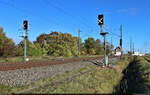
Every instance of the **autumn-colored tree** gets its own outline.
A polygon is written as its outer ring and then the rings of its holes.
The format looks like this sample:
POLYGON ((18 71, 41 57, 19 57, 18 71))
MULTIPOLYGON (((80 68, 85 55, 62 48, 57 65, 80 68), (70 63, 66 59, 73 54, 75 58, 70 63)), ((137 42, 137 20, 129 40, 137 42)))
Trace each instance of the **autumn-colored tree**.
POLYGON ((63 33, 59 32, 61 33, 56 32, 52 32, 49 34, 47 34, 42 38, 41 34, 38 38, 37 41, 39 44, 43 44, 39 46, 43 46, 41 47, 44 48, 48 55, 59 56, 77 56, 78 54, 78 44, 77 46, 78 39, 77 37, 73 37, 71 34, 67 33, 63 33), (42 40, 38 41, 40 37, 40 39, 42 40), (45 37, 47 38, 44 38, 45 37), (44 43, 41 43, 42 42, 44 43))
POLYGON ((6 38, 6 36, 4 32, 3 33, 3 29, 4 28, 0 27, 0 56, 3 56, 3 48, 6 38))
POLYGON ((7 37, 5 33, 4 32, 2 27, 0 27, 0 56, 4 56, 5 57, 10 56, 14 56, 15 54, 14 55, 15 51, 14 53, 15 45, 15 44, 13 40, 7 37))
POLYGON ((89 54, 93 54, 92 55, 95 53, 92 53, 96 51, 94 50, 96 46, 96 40, 95 42, 94 38, 91 37, 91 38, 86 39, 84 45, 84 46, 87 50, 88 55, 89 54), (92 52, 91 53, 91 51, 92 51, 92 52))
POLYGON ((45 40, 46 42, 47 34, 41 34, 41 35, 37 37, 37 41, 41 47, 43 47, 45 40))
POLYGON ((3 56, 6 57, 11 56, 15 56, 15 50, 14 52, 15 48, 15 45, 12 39, 7 39, 4 44, 2 49, 3 51, 3 56))

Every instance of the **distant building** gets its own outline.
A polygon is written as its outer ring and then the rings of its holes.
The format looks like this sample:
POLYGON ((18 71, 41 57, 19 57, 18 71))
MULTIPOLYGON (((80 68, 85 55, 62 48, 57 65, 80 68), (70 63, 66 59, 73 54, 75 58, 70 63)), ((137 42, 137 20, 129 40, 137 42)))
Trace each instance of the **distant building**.
POLYGON ((121 56, 121 49, 118 45, 118 47, 116 47, 115 51, 114 56, 121 56))
POLYGON ((138 51, 135 52, 131 55, 134 56, 144 56, 146 54, 143 54, 138 51))

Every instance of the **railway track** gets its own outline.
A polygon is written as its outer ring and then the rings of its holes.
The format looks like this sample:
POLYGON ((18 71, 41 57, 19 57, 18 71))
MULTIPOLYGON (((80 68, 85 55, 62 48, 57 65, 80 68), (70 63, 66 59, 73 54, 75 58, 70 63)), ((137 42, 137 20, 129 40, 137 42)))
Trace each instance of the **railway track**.
POLYGON ((73 80, 74 78, 87 74, 92 71, 96 71, 92 69, 94 68, 91 69, 83 72, 78 72, 78 73, 64 78, 62 79, 52 81, 48 84, 41 85, 27 89, 16 92, 19 93, 17 94, 27 92, 34 91, 34 89, 41 88, 41 89, 48 86, 55 87, 53 86, 61 83, 64 82, 69 82, 73 80))
MULTIPOLYGON (((51 65, 62 64, 66 64, 76 62, 84 62, 94 60, 101 59, 104 57, 102 56, 100 57, 93 57, 79 58, 71 58, 62 60, 58 60, 52 61, 53 60, 46 61, 32 62, 25 62, 27 63, 23 62, 9 63, 0 63, 0 71, 6 71, 10 70, 23 69, 34 67, 48 66, 51 65)), ((112 58, 111 56, 110 58, 112 58)))
MULTIPOLYGON (((77 73, 70 76, 67 76, 67 77, 52 81, 50 83, 37 86, 29 88, 30 89, 25 89, 17 92, 18 94, 21 93, 31 92, 35 93, 37 90, 35 89, 41 90, 39 89, 44 89, 44 87, 48 87, 49 86, 54 89, 55 89, 55 85, 58 85, 64 82, 71 82, 72 81, 76 78, 80 76, 86 75, 87 74, 91 72, 93 72, 93 74, 96 70, 92 68, 89 68, 91 69, 82 72, 82 71, 77 73)), ((87 88, 89 86, 80 81, 77 82, 84 85, 86 85, 87 88)), ((94 78, 97 80, 99 79, 94 78)))

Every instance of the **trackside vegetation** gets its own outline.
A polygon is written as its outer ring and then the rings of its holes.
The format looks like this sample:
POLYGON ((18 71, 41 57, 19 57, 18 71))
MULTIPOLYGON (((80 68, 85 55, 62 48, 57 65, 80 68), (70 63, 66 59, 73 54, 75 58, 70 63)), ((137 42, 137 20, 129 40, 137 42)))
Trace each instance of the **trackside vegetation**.
MULTIPOLYGON (((43 56, 47 56, 62 57, 60 56, 67 57, 73 57, 78 55, 78 44, 80 44, 81 55, 99 55, 103 54, 104 50, 103 49, 103 43, 101 43, 100 39, 96 39, 96 41, 94 38, 90 37, 86 39, 84 40, 86 41, 82 41, 82 39, 72 35, 68 33, 65 33, 53 31, 48 34, 40 34, 35 41, 31 42, 30 40, 27 40, 27 55, 28 57, 32 56, 36 56, 40 57, 43 56)), ((20 41, 20 43, 16 44, 15 43, 13 40, 13 39, 7 37, 6 34, 5 32, 4 34, 4 30, 1 26, 0 28, 0 57, 4 57, 5 58, 10 57, 23 56, 24 50, 24 40, 20 41)), ((114 46, 108 43, 107 44, 107 53, 109 53, 111 48, 114 46)))
POLYGON ((124 69, 122 73, 123 75, 123 76, 119 84, 115 87, 115 92, 113 93, 122 94, 150 94, 150 58, 145 56, 143 57, 134 57, 134 58, 129 64, 126 69, 124 69))
MULTIPOLYGON (((0 85, 0 92, 5 93, 113 93, 115 90, 115 86, 120 83, 120 79, 121 81, 123 74, 122 75, 121 71, 118 71, 114 68, 104 68, 96 67, 95 65, 91 65, 86 67, 74 70, 74 71, 67 72, 63 74, 61 74, 44 79, 36 82, 29 85, 23 86, 15 86, 11 87, 11 86, 0 85)), ((125 57, 124 59, 114 64, 117 66, 121 67, 121 70, 124 70, 128 65, 130 63, 128 57, 125 57)))

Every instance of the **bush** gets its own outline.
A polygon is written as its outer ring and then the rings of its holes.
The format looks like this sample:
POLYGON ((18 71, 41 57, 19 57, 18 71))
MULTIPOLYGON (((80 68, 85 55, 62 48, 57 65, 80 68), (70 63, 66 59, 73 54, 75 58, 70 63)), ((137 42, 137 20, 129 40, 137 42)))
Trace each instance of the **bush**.
POLYGON ((68 57, 72 56, 72 54, 70 50, 66 50, 66 53, 63 55, 68 57))
POLYGON ((95 49, 91 48, 93 49, 89 49, 89 54, 93 55, 97 54, 96 53, 95 49))

